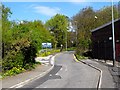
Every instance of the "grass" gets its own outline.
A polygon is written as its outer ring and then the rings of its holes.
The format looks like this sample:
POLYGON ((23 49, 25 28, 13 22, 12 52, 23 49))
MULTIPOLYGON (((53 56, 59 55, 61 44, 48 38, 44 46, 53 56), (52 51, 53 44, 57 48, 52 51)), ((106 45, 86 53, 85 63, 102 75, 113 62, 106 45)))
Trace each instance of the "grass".
POLYGON ((89 58, 81 55, 75 54, 75 55, 78 61, 79 60, 80 62, 80 60, 84 60, 89 58))
POLYGON ((20 67, 19 68, 15 67, 12 68, 12 69, 5 71, 7 72, 1 73, 2 78, 4 78, 8 76, 14 76, 25 71, 25 69, 20 67))
POLYGON ((36 64, 26 64, 26 66, 24 68, 20 67, 14 67, 11 69, 4 72, 1 72, 0 75, 0 80, 2 78, 3 79, 9 76, 14 76, 21 73, 28 71, 30 71, 34 69, 36 69, 34 68, 38 66, 36 65, 41 65, 41 63, 39 62, 34 63, 36 64))
POLYGON ((75 51, 76 47, 69 47, 71 48, 67 48, 67 51, 75 51))
MULTIPOLYGON (((14 76, 18 74, 22 73, 26 71, 35 69, 36 66, 42 64, 38 62, 34 64, 30 63, 32 64, 27 64, 23 67, 25 68, 19 67, 21 66, 17 67, 14 67, 11 69, 4 72, 0 73, 0 75, 2 78, 3 79, 6 77, 10 76, 14 76)), ((54 54, 60 52, 60 49, 46 49, 48 50, 43 50, 43 51, 38 53, 37 56, 45 57, 46 56, 54 54)), ((2 64, 2 61, 0 61, 0 64, 2 64)))
POLYGON ((37 57, 44 57, 50 55, 52 55, 56 53, 60 52, 60 49, 47 49, 49 50, 44 50, 44 52, 39 52, 37 55, 37 57))

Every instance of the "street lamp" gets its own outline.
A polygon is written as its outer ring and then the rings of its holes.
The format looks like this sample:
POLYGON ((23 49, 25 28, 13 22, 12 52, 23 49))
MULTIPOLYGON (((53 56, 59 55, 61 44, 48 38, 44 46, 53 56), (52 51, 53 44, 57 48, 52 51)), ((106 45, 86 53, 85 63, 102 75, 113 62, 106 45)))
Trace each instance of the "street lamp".
POLYGON ((71 41, 72 45, 71 45, 73 48, 73 41, 71 41))
POLYGON ((113 6, 113 0, 112 1, 112 31, 113 43, 113 66, 115 66, 115 37, 114 24, 114 19, 113 6))
POLYGON ((97 19, 97 16, 95 16, 95 19, 97 19))

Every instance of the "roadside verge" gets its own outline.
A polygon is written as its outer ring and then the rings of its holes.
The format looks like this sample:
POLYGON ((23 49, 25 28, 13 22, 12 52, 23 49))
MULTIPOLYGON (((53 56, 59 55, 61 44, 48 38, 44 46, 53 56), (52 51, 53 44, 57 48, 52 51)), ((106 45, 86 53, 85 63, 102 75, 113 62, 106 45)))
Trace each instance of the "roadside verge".
POLYGON ((2 88, 20 88, 26 84, 37 79, 42 77, 51 71, 54 67, 54 63, 55 59, 53 58, 57 57, 55 56, 59 54, 58 52, 57 54, 51 57, 50 63, 47 67, 46 65, 40 66, 34 70, 33 71, 29 71, 25 73, 22 73, 18 75, 8 78, 7 78, 4 80, 2 80, 3 84, 2 82, 2 88))

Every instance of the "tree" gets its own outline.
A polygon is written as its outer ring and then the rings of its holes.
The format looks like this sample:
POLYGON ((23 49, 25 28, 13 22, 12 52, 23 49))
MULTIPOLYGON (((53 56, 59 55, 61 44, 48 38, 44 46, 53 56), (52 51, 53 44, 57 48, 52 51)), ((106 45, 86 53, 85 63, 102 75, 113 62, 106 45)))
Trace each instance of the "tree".
MULTIPOLYGON (((108 7, 105 7, 97 11, 95 11, 91 8, 93 7, 82 8, 84 9, 80 10, 80 12, 74 16, 73 17, 73 24, 75 23, 77 27, 77 47, 76 51, 78 54, 83 52, 89 49, 89 47, 91 43, 91 38, 90 40, 91 34, 91 32, 90 31, 102 25, 111 21, 112 20, 112 16, 111 12, 112 8, 111 6, 106 6, 108 7), (97 16, 97 18, 94 17, 97 16)), ((114 19, 117 19, 118 17, 118 10, 116 6, 114 6, 114 19)))
POLYGON ((120 0, 118 3, 118 16, 120 19, 120 0))
MULTIPOLYGON (((96 12, 96 16, 98 17, 96 21, 95 26, 98 27, 111 21, 112 21, 112 7, 110 6, 106 6, 108 7, 103 7, 103 8, 97 11, 96 12)), ((117 6, 115 6, 113 7, 114 15, 114 19, 117 19, 118 17, 118 11, 117 6)))
POLYGON ((56 15, 46 22, 46 26, 48 30, 49 29, 53 36, 55 37, 54 44, 56 47, 56 43, 59 48, 61 45, 62 44, 65 48, 66 38, 67 31, 68 27, 67 29, 68 25, 68 21, 66 16, 65 15, 57 14, 56 15))
POLYGON ((93 9, 91 8, 93 7, 87 7, 89 8, 84 8, 77 14, 75 14, 77 15, 73 17, 73 23, 76 25, 77 29, 76 27, 77 37, 77 43, 76 41, 77 45, 77 50, 76 48, 77 51, 75 52, 79 53, 82 52, 88 48, 89 47, 90 39, 90 30, 93 29, 94 25, 94 19, 95 13, 93 9))
POLYGON ((69 31, 67 34, 67 46, 68 48, 73 47, 75 47, 76 43, 75 40, 76 42, 76 33, 72 31, 69 31))
POLYGON ((3 52, 7 50, 7 48, 9 48, 8 42, 10 45, 11 41, 10 43, 11 39, 11 34, 10 33, 12 32, 8 30, 10 30, 10 26, 11 24, 8 20, 8 16, 9 18, 11 14, 12 14, 9 8, 8 8, 3 5, 1 5, 2 11, 2 47, 3 47, 2 51, 2 55, 3 57, 5 53, 3 52))
POLYGON ((0 66, 2 63, 1 64, 2 60, 2 4, 0 4, 0 55, 1 53, 0 58, 0 66))
POLYGON ((35 62, 36 53, 41 49, 41 46, 42 42, 51 42, 53 38, 50 33, 45 27, 43 23, 39 20, 31 21, 22 21, 22 23, 18 23, 15 21, 9 21, 8 18, 12 13, 11 13, 9 8, 8 8, 3 5, 2 6, 2 33, 3 31, 2 40, 2 48, 3 52, 2 57, 3 60, 2 65, 3 72, 4 72, 13 68, 13 67, 17 67, 17 68, 21 67, 27 69, 29 65, 30 66, 33 65, 35 62))

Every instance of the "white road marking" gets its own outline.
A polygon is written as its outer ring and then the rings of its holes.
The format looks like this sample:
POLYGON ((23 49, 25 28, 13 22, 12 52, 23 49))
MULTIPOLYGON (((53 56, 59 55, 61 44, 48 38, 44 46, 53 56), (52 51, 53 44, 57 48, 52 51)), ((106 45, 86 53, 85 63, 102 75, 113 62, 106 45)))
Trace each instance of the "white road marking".
POLYGON ((46 86, 42 88, 48 88, 46 86))
POLYGON ((61 68, 60 71, 64 69, 62 68, 61 68))
POLYGON ((55 75, 59 75, 57 72, 55 75))
POLYGON ((65 71, 68 71, 66 64, 65 66, 65 71))
MULTIPOLYGON (((52 67, 44 72, 39 74, 39 75, 29 79, 19 83, 10 87, 10 88, 14 88, 19 87, 23 85, 23 86, 27 83, 33 80, 37 80, 39 78, 43 76, 52 70, 54 66, 54 62, 52 62, 52 67)), ((54 58, 59 55, 61 54, 59 53, 57 54, 56 55, 52 57, 52 61, 56 61, 55 60, 54 58)), ((52 76, 52 75, 51 74, 51 76, 52 76)))
POLYGON ((48 75, 51 76, 52 76, 52 74, 48 75))
POLYGON ((20 85, 17 87, 15 88, 20 88, 24 86, 22 85, 20 85))

